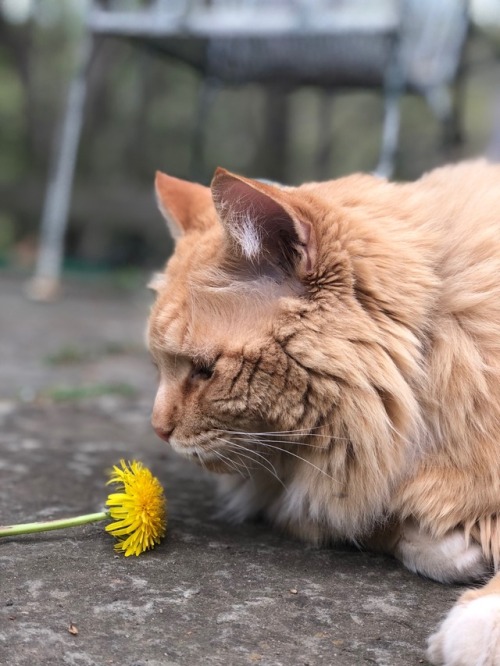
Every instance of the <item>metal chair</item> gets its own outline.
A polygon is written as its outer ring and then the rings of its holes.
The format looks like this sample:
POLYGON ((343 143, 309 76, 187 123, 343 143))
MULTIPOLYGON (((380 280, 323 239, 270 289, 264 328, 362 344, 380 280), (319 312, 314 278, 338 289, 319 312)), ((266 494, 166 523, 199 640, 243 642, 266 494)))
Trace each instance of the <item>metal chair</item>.
MULTIPOLYGON (((67 223, 76 158, 83 116, 88 66, 93 53, 94 38, 98 36, 117 36, 192 65, 202 74, 203 81, 200 92, 199 117, 203 116, 217 86, 255 83, 271 87, 295 88, 301 85, 315 85, 327 90, 350 88, 373 88, 383 90, 385 105, 380 157, 375 172, 386 177, 392 174, 399 134, 399 100, 407 89, 424 94, 441 121, 450 121, 454 109, 449 89, 456 79, 467 30, 466 0, 382 0, 376 3, 364 0, 156 0, 151 4, 123 11, 124 2, 106 4, 106 9, 94 1, 87 17, 87 31, 81 47, 78 66, 70 88, 59 148, 49 183, 41 224, 41 242, 35 274, 29 288, 30 296, 41 300, 50 298, 57 293, 63 255, 63 240, 67 223)), ((203 125, 200 119, 194 152, 203 140, 203 125)))

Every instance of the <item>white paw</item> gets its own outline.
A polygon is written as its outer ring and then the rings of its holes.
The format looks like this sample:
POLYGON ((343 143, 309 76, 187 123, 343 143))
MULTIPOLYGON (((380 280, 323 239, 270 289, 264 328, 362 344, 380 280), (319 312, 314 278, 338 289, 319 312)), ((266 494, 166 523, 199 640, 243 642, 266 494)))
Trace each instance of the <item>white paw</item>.
POLYGON ((452 609, 437 632, 429 638, 427 656, 430 662, 436 666, 500 666, 500 594, 489 594, 470 601, 459 601, 452 609))
POLYGON ((479 545, 466 539, 463 529, 454 530, 439 538, 433 537, 416 525, 409 522, 404 527, 401 539, 396 548, 395 554, 410 570, 443 583, 451 583, 458 582, 462 583, 475 581, 486 575, 490 570, 479 545))

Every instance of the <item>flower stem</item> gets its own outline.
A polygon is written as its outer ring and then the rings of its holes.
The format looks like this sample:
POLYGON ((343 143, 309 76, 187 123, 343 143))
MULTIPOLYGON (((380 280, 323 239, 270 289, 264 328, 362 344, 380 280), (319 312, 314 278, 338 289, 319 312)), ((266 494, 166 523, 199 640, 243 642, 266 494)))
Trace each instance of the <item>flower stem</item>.
POLYGON ((71 518, 67 518, 40 522, 36 522, 5 526, 0 526, 0 537, 5 536, 14 536, 22 534, 29 534, 33 533, 67 528, 103 520, 109 517, 109 511, 104 511, 96 513, 88 514, 71 518))

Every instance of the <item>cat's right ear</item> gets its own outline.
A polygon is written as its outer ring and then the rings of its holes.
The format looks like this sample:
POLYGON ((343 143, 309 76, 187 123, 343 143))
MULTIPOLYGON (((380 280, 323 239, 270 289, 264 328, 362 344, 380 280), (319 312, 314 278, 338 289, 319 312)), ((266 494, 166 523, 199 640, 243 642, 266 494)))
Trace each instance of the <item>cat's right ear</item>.
POLYGON ((202 230, 207 227, 208 219, 207 211, 213 210, 210 188, 170 176, 157 170, 155 181, 155 187, 156 197, 159 209, 166 221, 170 232, 174 240, 193 230, 202 230))

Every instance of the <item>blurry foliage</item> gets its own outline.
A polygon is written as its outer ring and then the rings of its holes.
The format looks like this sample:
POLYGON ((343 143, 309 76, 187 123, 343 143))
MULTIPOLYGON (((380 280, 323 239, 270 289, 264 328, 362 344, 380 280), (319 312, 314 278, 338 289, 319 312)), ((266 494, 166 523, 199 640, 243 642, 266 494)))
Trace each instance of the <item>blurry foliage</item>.
POLYGON ((126 398, 131 398, 137 396, 137 389, 128 383, 111 383, 109 384, 98 384, 78 386, 58 386, 46 389, 40 394, 41 398, 56 402, 79 401, 100 398, 107 396, 116 396, 126 398))
POLYGON ((66 345, 61 347, 49 355, 44 359, 45 363, 50 366, 62 366, 87 363, 95 361, 108 356, 120 356, 141 353, 143 348, 133 343, 126 343, 114 340, 109 340, 98 347, 93 349, 79 347, 72 345, 66 345))
POLYGON ((26 157, 26 150, 22 150, 23 138, 25 127, 23 115, 20 111, 24 105, 24 92, 22 82, 14 69, 10 67, 6 59, 2 58, 0 62, 0 88, 2 92, 0 96, 0 143, 2 147, 0 154, 0 180, 13 180, 22 174, 26 157))
POLYGON ((0 212, 0 261, 6 259, 15 239, 15 235, 13 218, 6 212, 0 212))
MULTIPOLYGON (((187 179, 193 174, 191 149, 196 121, 200 76, 186 65, 142 52, 126 40, 100 40, 89 75, 89 87, 67 241, 67 257, 96 265, 159 265, 172 247, 152 197, 152 184, 156 168, 187 179)), ((56 135, 64 109, 66 90, 75 65, 76 46, 83 31, 76 1, 39 0, 35 3, 37 20, 16 24, 8 23, 0 10, 0 258, 9 256, 9 245, 22 248, 23 263, 29 263, 36 251, 35 239, 56 135)), ((288 136, 283 156, 270 148, 266 117, 268 102, 265 91, 255 86, 220 90, 207 118, 202 164, 195 164, 196 175, 206 183, 217 164, 251 176, 277 178, 290 183, 345 174, 357 170, 370 170, 376 163, 380 144, 383 102, 380 94, 365 91, 331 95, 309 87, 288 94, 281 123, 275 130, 288 136)), ((499 69, 481 40, 470 49, 489 63, 482 71, 476 70, 467 82, 464 110, 467 140, 463 149, 444 154, 437 122, 420 98, 408 97, 404 100, 397 178, 413 178, 440 162, 485 151, 491 126, 491 95, 499 69)))

